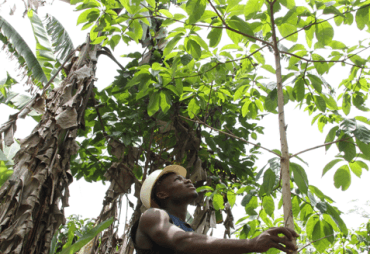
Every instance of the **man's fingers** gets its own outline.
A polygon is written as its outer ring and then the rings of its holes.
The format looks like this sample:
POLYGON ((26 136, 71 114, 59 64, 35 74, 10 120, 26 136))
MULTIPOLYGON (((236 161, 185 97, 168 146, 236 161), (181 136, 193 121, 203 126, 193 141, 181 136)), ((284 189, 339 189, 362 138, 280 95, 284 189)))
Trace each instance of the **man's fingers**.
POLYGON ((289 228, 285 227, 280 227, 276 228, 271 228, 270 231, 271 229, 270 233, 274 233, 272 234, 276 235, 280 233, 284 234, 289 240, 292 240, 293 237, 299 237, 299 235, 293 230, 289 228))
POLYGON ((277 243, 273 242, 271 245, 272 247, 278 249, 287 253, 292 253, 293 251, 288 249, 277 243))
POLYGON ((284 244, 285 245, 287 249, 294 250, 298 249, 296 247, 291 241, 284 237, 285 238, 276 236, 271 236, 271 238, 274 242, 279 244, 280 243, 284 244))

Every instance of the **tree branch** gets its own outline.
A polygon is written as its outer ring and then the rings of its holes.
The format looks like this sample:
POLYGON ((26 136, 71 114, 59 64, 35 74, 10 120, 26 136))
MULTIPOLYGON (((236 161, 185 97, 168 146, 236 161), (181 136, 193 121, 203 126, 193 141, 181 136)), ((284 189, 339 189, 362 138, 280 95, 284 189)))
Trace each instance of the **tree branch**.
MULTIPOLYGON (((319 21, 320 22, 315 22, 305 26, 298 30, 284 37, 277 41, 279 42, 295 34, 301 32, 299 31, 305 30, 313 25, 316 25, 321 23, 326 22, 338 16, 341 16, 338 14, 335 15, 325 20, 319 21)), ((370 4, 368 4, 356 9, 352 10, 348 10, 342 13, 342 14, 346 14, 347 13, 356 11, 360 9, 368 7, 370 4)))
POLYGON ((343 139, 338 140, 331 142, 320 145, 304 150, 290 156, 290 158, 292 158, 298 155, 306 152, 312 150, 325 146, 340 142, 345 141, 354 137, 355 136, 353 136, 343 139))
POLYGON ((280 158, 281 158, 281 156, 273 151, 261 146, 261 145, 256 144, 248 141, 244 139, 234 135, 221 130, 219 130, 209 125, 198 119, 199 120, 193 120, 189 118, 180 115, 178 116, 189 121, 195 122, 196 123, 201 124, 209 128, 218 132, 234 138, 257 147, 261 147, 260 148, 265 150, 269 152, 274 154, 280 158))
POLYGON ((309 243, 305 245, 296 251, 299 252, 305 248, 313 243, 332 236, 335 234, 330 234, 332 235, 328 235, 326 236, 313 241, 312 241, 309 243))
POLYGON ((249 38, 252 39, 259 41, 264 44, 272 47, 272 44, 256 37, 243 33, 232 28, 228 26, 224 19, 221 16, 217 10, 212 3, 211 0, 208 0, 208 1, 213 9, 221 20, 226 29, 227 29, 234 32, 249 38))

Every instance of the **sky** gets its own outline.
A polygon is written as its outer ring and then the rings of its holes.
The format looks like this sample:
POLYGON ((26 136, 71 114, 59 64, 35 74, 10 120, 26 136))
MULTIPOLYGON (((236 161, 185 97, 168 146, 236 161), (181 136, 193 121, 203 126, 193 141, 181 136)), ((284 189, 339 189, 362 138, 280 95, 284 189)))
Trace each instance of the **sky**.
MULTIPOLYGON (((348 190, 344 191, 335 188, 333 182, 334 168, 321 178, 322 170, 327 163, 332 160, 337 153, 337 147, 333 146, 327 153, 323 147, 303 154, 300 157, 309 164, 307 172, 310 185, 318 186, 324 193, 335 201, 334 205, 344 212, 343 218, 349 228, 355 228, 368 220, 359 214, 347 212, 354 209, 370 214, 370 199, 367 194, 369 191, 370 173, 364 170, 361 179, 352 174, 352 183, 348 190)), ((326 135, 331 128, 330 124, 325 127, 323 133, 319 132, 316 124, 311 126, 312 116, 297 107, 291 102, 286 105, 285 112, 285 121, 288 126, 287 133, 290 154, 295 153, 324 143, 326 135)), ((70 207, 65 208, 65 215, 79 214, 84 218, 93 218, 98 216, 101 210, 105 192, 109 186, 100 182, 94 183, 88 183, 82 179, 74 182, 70 185, 70 207)), ((55 0, 53 4, 40 8, 38 13, 41 18, 47 13, 51 14, 61 22, 72 38, 75 47, 81 44, 85 41, 87 30, 81 32, 81 26, 75 26, 79 12, 73 12, 74 7, 60 1, 55 0)), ((35 49, 35 41, 33 37, 32 29, 27 18, 21 18, 24 10, 24 6, 22 0, 12 0, 11 4, 7 3, 0 7, 0 15, 6 19, 26 40, 31 49, 35 49), (9 4, 12 8, 14 3, 17 7, 13 16, 9 16, 9 4)), ((264 135, 259 135, 257 141, 269 149, 280 149, 280 144, 277 115, 268 114, 258 124, 264 126, 264 135)), ((99 59, 96 76, 98 80, 96 85, 100 90, 111 84, 116 74, 117 66, 107 57, 103 56, 99 59)), ((354 26, 335 31, 334 39, 352 46, 357 44, 359 40, 367 38, 366 32, 358 33, 354 26)), ((30 134, 36 123, 32 118, 18 119, 15 138, 23 138, 30 134)), ((7 70, 13 77, 17 77, 17 68, 15 63, 7 58, 1 50, 0 55, 0 79, 4 78, 7 70)), ((325 78, 332 85, 337 86, 349 73, 347 68, 336 65, 325 78)), ((115 49, 114 54, 120 63, 125 65, 128 60, 119 56, 129 52, 142 51, 142 47, 132 44, 128 47, 123 42, 115 49)), ((0 125, 7 121, 10 114, 14 114, 16 111, 4 105, 0 105, 0 125)), ((245 211, 240 204, 242 197, 238 197, 233 212, 236 221, 245 215, 245 211)), ((264 151, 256 164, 260 170, 272 156, 264 151)), ((359 115, 367 116, 365 112, 356 111, 353 106, 349 118, 359 115)), ((121 225, 124 225, 126 203, 123 197, 123 211, 121 215, 121 225)), ((218 226, 214 236, 223 237, 223 226, 218 226)), ((22 91, 25 87, 21 84, 16 87, 17 91, 22 91)), ((274 63, 273 58, 266 57, 266 62, 274 63)), ((131 202, 136 203, 135 197, 128 195, 131 202)), ((294 43, 284 42, 286 47, 290 47, 294 43)), ((193 212, 195 207, 190 207, 189 212, 193 212)), ((304 36, 300 36, 299 41, 304 40, 304 36)), ((128 219, 132 215, 129 210, 128 219)), ((296 0, 297 5, 301 4, 296 0)), ((229 43, 225 41, 221 43, 229 43)))

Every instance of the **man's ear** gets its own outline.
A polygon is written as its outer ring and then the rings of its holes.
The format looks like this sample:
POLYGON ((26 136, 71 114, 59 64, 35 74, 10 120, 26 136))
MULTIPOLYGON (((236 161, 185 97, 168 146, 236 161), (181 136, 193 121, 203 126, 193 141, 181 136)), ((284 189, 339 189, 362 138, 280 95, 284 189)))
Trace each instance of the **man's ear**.
POLYGON ((157 197, 160 199, 165 199, 169 197, 169 196, 166 192, 160 191, 156 193, 157 197))

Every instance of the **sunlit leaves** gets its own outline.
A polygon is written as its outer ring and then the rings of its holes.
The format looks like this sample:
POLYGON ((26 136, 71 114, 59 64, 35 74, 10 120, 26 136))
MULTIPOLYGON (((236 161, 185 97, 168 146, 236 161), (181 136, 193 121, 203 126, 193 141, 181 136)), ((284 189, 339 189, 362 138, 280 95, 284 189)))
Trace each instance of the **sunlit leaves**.
POLYGON ((342 109, 345 114, 348 115, 350 113, 351 105, 351 98, 350 94, 346 93, 345 93, 343 97, 342 105, 342 109))
MULTIPOLYGON (((316 38, 321 44, 325 45, 329 45, 331 42, 334 36, 334 30, 329 22, 325 22, 325 21, 315 25, 316 30, 315 31, 316 38)), ((324 20, 318 20, 318 22, 322 21, 324 20)))
POLYGON ((275 173, 270 169, 269 169, 265 171, 263 178, 263 184, 262 184, 264 192, 268 195, 270 194, 275 184, 275 173))
POLYGON ((282 22, 279 26, 278 24, 278 29, 282 36, 285 37, 286 37, 286 39, 290 41, 295 42, 298 40, 298 33, 294 33, 297 31, 297 26, 286 22, 282 22))
POLYGON ((240 18, 236 16, 232 16, 231 18, 226 21, 228 25, 228 26, 237 31, 241 32, 243 34, 238 33, 233 31, 227 30, 227 32, 230 38, 233 42, 237 44, 238 43, 243 39, 244 35, 244 34, 249 35, 254 35, 253 31, 249 24, 244 21, 240 18))
POLYGON ((172 51, 180 39, 182 38, 183 34, 179 34, 177 35, 173 38, 173 39, 169 41, 165 48, 163 52, 163 55, 167 55, 172 52, 172 51))
POLYGON ((246 20, 253 19, 257 13, 261 8, 263 5, 263 0, 248 0, 246 5, 244 9, 244 13, 245 17, 246 20))
POLYGON ((212 203, 213 205, 216 210, 219 210, 224 208, 224 203, 223 196, 221 194, 217 193, 213 196, 212 203))
POLYGON ((334 240, 333 232, 333 228, 330 224, 323 220, 319 220, 315 225, 312 234, 313 245, 320 253, 325 251, 334 240))
POLYGON ((270 196, 266 196, 263 198, 262 205, 267 215, 272 216, 274 212, 275 208, 275 206, 273 198, 270 196))
POLYGON ((293 173, 294 177, 294 181, 297 185, 299 189, 301 192, 306 194, 308 189, 308 180, 307 175, 303 167, 298 164, 290 162, 290 167, 293 173))
POLYGON ((250 190, 248 194, 244 196, 241 202, 242 207, 243 206, 246 206, 248 203, 249 205, 249 203, 253 196, 254 196, 258 193, 257 192, 256 190, 250 190))
POLYGON ((150 97, 149 103, 148 106, 148 115, 151 116, 159 110, 160 104, 160 97, 159 93, 153 93, 150 97))
POLYGON ((356 15, 355 17, 358 29, 362 30, 364 29, 366 24, 368 24, 369 20, 369 7, 364 7, 366 8, 359 8, 361 9, 357 10, 356 15))
POLYGON ((300 78, 302 77, 298 78, 294 86, 293 92, 294 90, 296 100, 299 102, 300 102, 304 99, 305 93, 305 83, 303 79, 304 78, 300 78))
POLYGON ((344 191, 348 189, 351 183, 351 174, 347 165, 343 165, 338 169, 334 175, 334 186, 337 188, 341 188, 342 191, 344 191))
POLYGON ((326 165, 323 170, 322 176, 324 176, 332 167, 338 163, 339 162, 344 160, 341 159, 335 159, 331 161, 327 164, 326 165))
POLYGON ((200 59, 202 52, 200 45, 195 41, 191 39, 186 38, 185 41, 186 48, 187 52, 191 54, 193 58, 197 60, 200 59))
POLYGON ((222 33, 222 29, 216 28, 212 28, 210 33, 209 33, 207 37, 209 40, 209 46, 212 47, 216 47, 219 43, 221 41, 222 33))
MULTIPOLYGON (((333 142, 336 135, 336 132, 339 128, 339 126, 336 126, 332 128, 327 135, 325 141, 325 143, 328 143, 333 142)), ((326 151, 330 148, 331 144, 327 145, 325 147, 326 151)))
POLYGON ((77 21, 77 25, 81 24, 82 23, 89 22, 89 23, 93 22, 98 19, 98 18, 100 15, 100 10, 96 8, 91 8, 86 10, 80 14, 77 21))
POLYGON ((205 0, 188 0, 186 4, 186 12, 188 13, 189 17, 189 23, 192 24, 198 21, 202 16, 205 10, 207 1, 205 0))
POLYGON ((200 106, 198 104, 196 99, 194 98, 192 98, 189 103, 188 108, 188 114, 190 118, 194 118, 194 117, 198 112, 200 108, 200 106))
POLYGON ((314 60, 314 65, 317 71, 320 75, 322 75, 330 70, 328 64, 325 59, 321 56, 317 54, 312 54, 312 60, 314 60))

